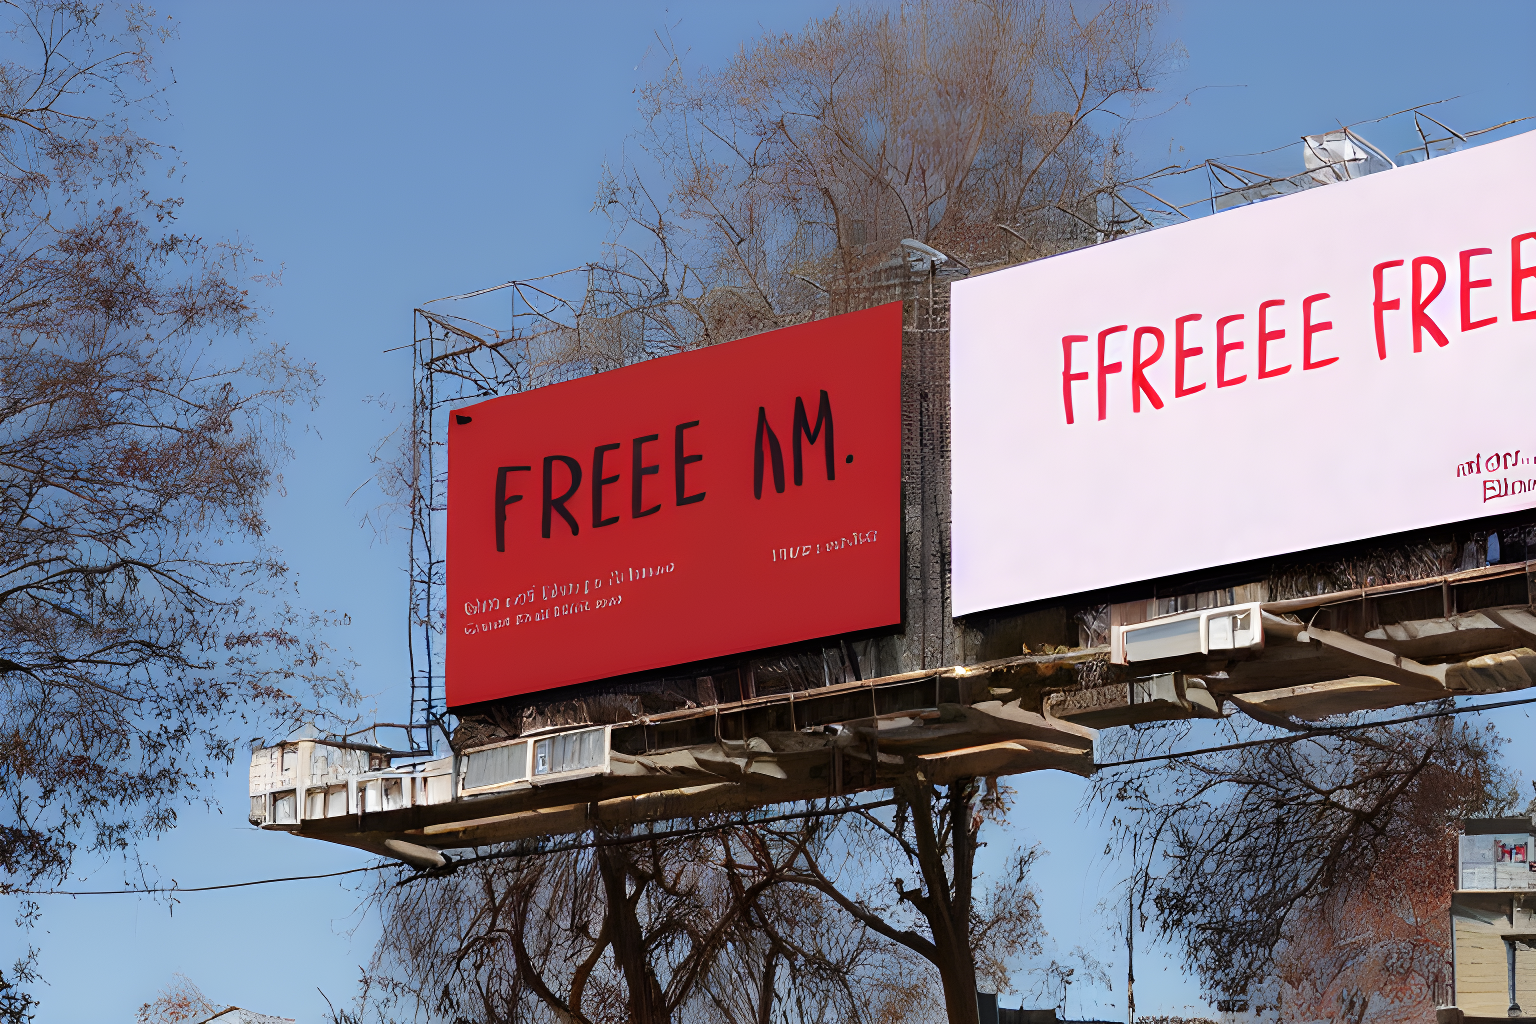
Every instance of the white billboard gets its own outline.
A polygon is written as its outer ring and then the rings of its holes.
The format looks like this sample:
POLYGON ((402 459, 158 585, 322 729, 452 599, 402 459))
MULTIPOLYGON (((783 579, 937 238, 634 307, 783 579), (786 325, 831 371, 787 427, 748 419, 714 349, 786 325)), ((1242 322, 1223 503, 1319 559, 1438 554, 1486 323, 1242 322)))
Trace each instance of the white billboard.
POLYGON ((1466 151, 956 282, 952 298, 953 607, 957 615, 1187 571, 1536 506, 1536 131, 1466 151))

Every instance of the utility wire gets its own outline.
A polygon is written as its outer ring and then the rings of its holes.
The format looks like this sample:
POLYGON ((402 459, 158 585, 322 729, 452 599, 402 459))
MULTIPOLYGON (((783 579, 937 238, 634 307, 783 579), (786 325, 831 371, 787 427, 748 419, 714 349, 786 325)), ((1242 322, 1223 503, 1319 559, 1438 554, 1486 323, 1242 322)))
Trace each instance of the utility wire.
MULTIPOLYGON (((660 839, 706 834, 731 828, 837 815, 880 808, 894 804, 895 800, 884 800, 838 808, 790 813, 762 818, 736 820, 707 826, 650 832, 518 852, 508 851, 449 861, 445 868, 410 876, 400 883, 441 874, 460 866, 483 861, 535 856, 602 847, 626 845, 660 839)), ((0 890, 0 895, 59 895, 78 896, 204 892, 286 882, 329 878, 401 867, 406 865, 390 862, 322 874, 264 879, 196 887, 179 886, 91 891, 39 890, 0 890)))
POLYGON ((895 805, 894 798, 835 808, 829 808, 817 811, 795 812, 762 818, 743 819, 711 825, 635 834, 591 841, 565 844, 540 849, 501 851, 459 860, 449 859, 444 867, 421 872, 403 879, 396 885, 404 885, 419 878, 435 877, 448 873, 460 867, 478 862, 541 856, 548 854, 634 844, 659 839, 703 835, 738 827, 757 826, 785 821, 824 817, 864 811, 895 805))
POLYGON ((82 896, 133 894, 183 893, 222 890, 276 883, 337 877, 362 872, 376 871, 401 866, 394 863, 386 863, 321 874, 274 878, 196 887, 182 887, 178 886, 94 891, 32 890, 6 890, 0 887, 0 895, 59 895, 82 896))
POLYGON ((1511 701, 1462 707, 1423 713, 1392 719, 1342 726, 1313 728, 1307 731, 1284 736, 1238 742, 1219 746, 1140 757, 1111 762, 1095 763, 1095 770, 1119 767, 1235 750, 1256 746, 1296 742, 1321 736, 1335 735, 1385 726, 1536 703, 1536 697, 1511 701))

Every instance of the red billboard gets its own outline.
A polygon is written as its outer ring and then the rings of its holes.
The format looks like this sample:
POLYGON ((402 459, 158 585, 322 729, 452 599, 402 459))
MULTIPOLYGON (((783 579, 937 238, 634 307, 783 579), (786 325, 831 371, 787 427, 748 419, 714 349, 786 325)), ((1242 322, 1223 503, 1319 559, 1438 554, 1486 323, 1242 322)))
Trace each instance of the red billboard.
POLYGON ((900 622, 900 406, 901 306, 894 303, 462 407, 449 414, 446 679, 449 705, 454 706, 900 622))

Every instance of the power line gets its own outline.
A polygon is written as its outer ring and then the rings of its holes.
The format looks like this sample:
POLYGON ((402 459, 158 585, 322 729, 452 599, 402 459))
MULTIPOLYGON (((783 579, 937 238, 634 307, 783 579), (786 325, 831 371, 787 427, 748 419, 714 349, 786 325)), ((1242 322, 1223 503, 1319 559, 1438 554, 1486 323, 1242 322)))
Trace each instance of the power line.
POLYGON ((1536 703, 1536 697, 1510 701, 1441 710, 1393 719, 1342 726, 1316 728, 1290 735, 1239 742, 1218 746, 1146 756, 1096 764, 1095 769, 1112 768, 1235 750, 1257 746, 1300 741, 1321 736, 1333 735, 1398 724, 1536 703))
POLYGON ((394 863, 386 863, 321 874, 274 878, 196 887, 181 887, 177 886, 95 891, 35 890, 0 889, 0 895, 59 895, 82 896, 133 894, 144 894, 204 892, 286 882, 330 878, 362 872, 376 871, 402 866, 394 863))
MULTIPOLYGON (((705 834, 739 827, 769 824, 783 821, 839 815, 893 805, 895 800, 883 800, 837 808, 789 813, 762 818, 742 819, 705 826, 642 833, 526 851, 506 851, 457 860, 448 860, 447 870, 482 861, 536 856, 587 849, 634 844, 653 840, 705 834)), ((286 882, 321 879, 403 867, 401 863, 391 862, 321 874, 274 878, 196 887, 177 886, 89 891, 0 889, 0 895, 57 895, 80 896, 134 894, 174 894, 223 890, 286 882)), ((439 870, 410 876, 401 883, 446 872, 439 870)))
POLYGON ((884 800, 814 811, 794 812, 762 818, 742 819, 710 825, 635 834, 524 851, 501 851, 460 860, 451 860, 442 868, 422 872, 401 880, 400 885, 425 877, 436 877, 466 865, 487 861, 541 856, 556 853, 635 844, 658 839, 684 837, 707 834, 739 827, 757 826, 784 821, 833 816, 893 806, 898 802, 892 798, 884 800))

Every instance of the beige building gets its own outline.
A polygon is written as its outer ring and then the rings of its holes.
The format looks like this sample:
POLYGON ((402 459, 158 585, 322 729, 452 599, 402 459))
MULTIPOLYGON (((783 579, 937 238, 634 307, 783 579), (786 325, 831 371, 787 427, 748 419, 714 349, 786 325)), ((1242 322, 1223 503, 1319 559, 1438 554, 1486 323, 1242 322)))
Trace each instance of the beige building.
POLYGON ((1452 897, 1453 968, 1453 1004, 1465 1018, 1536 1018, 1536 823, 1529 817, 1466 820, 1460 842, 1458 865, 1458 888, 1452 897))

